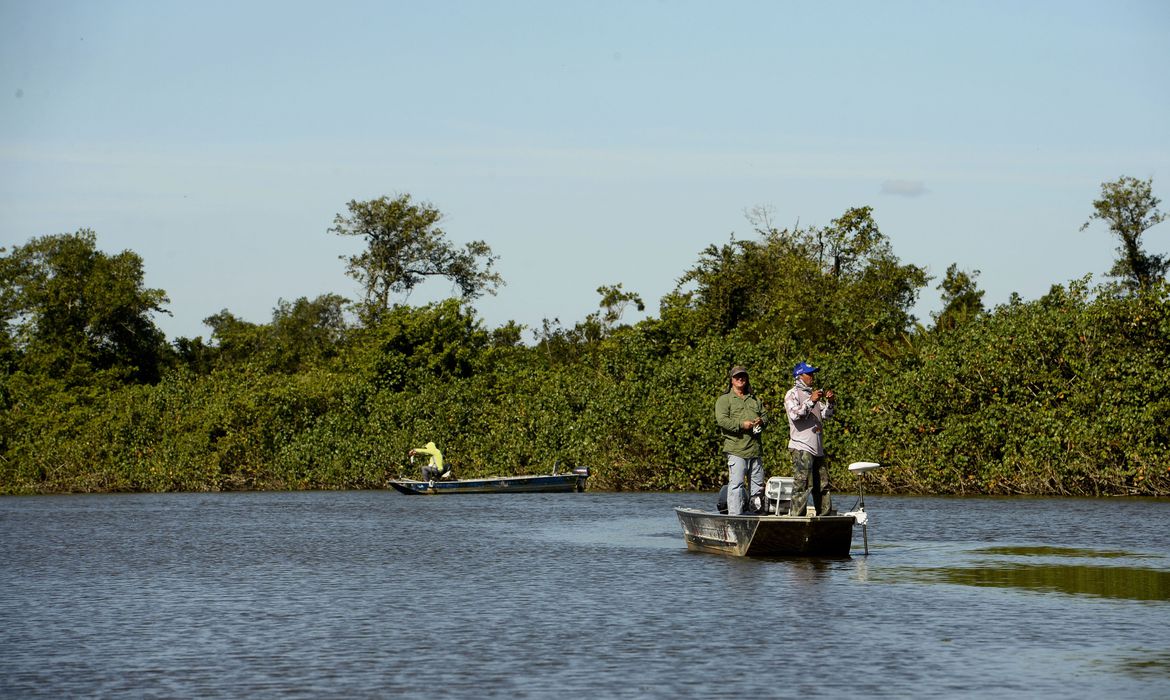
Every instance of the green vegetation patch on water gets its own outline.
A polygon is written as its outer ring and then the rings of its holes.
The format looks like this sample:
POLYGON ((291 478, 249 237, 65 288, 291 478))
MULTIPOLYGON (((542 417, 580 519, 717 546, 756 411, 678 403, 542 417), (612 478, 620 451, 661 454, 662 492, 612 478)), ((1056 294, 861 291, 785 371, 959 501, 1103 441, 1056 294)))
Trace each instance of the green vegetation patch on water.
POLYGON ((1155 677, 1170 677, 1170 652, 1152 652, 1146 656, 1125 660, 1119 665, 1119 669, 1125 674, 1136 677, 1150 676, 1155 677))
POLYGON ((1144 568, 1051 564, 1010 564, 1006 565, 985 565, 974 567, 954 567, 923 569, 910 572, 910 578, 924 582, 936 582, 983 587, 1008 588, 1143 601, 1170 601, 1170 572, 1144 568))
POLYGON ((975 550, 976 554, 1004 555, 1017 556, 1050 556, 1096 558, 1120 558, 1136 556, 1132 553, 1116 551, 1106 551, 1081 548, 1071 548, 1047 546, 998 546, 975 550))

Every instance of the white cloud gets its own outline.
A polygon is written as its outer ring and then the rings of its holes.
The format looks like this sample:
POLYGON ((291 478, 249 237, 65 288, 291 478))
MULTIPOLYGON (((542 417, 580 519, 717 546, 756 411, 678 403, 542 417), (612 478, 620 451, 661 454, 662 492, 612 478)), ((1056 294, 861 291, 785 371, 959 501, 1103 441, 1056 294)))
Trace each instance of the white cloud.
POLYGON ((882 184, 881 193, 884 194, 911 197, 918 197, 928 192, 923 183, 919 181, 907 180, 887 180, 882 184))

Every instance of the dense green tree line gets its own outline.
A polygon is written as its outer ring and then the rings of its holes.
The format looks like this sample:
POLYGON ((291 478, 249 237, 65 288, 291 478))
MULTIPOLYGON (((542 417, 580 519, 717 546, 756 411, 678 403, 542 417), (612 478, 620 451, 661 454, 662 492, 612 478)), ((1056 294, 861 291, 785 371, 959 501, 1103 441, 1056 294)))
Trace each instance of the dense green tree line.
POLYGON ((1148 183, 1126 178, 1104 185, 1090 221, 1103 220, 1122 241, 1113 281, 1093 287, 1089 277, 1053 286, 1043 298, 985 309, 974 272, 952 265, 938 285, 944 304, 930 328, 917 323, 910 310, 929 281, 924 269, 899 261, 868 207, 852 208, 826 226, 777 230, 763 209, 753 212, 754 237, 705 248, 653 317, 623 325, 623 310, 645 302, 620 284, 599 286, 599 310, 571 327, 547 320, 526 346, 520 325, 486 328, 470 304, 504 282, 491 269, 496 259, 483 241, 456 250, 443 236, 438 209, 405 196, 349 204, 330 232, 365 237, 367 253, 348 259, 349 271, 367 287, 356 303, 335 295, 279 302, 269 323, 247 323, 225 310, 207 319, 210 337, 167 341, 150 319, 168 303, 164 292, 143 287, 143 262, 135 253, 103 254, 92 231, 41 237, 0 254, 0 493, 380 488, 388 478, 419 473, 404 455, 429 439, 441 445, 459 476, 539 472, 581 464, 594 467, 593 488, 658 490, 715 489, 725 478, 711 411, 732 363, 752 368, 754 388, 777 414, 778 427, 765 438, 765 464, 772 473, 788 473, 781 403, 797 360, 823 365, 821 383, 835 388, 841 401, 826 438, 837 488, 853 488, 844 466, 867 458, 885 463, 871 487, 893 492, 982 494, 1170 495, 1170 295, 1164 258, 1141 250, 1140 235, 1163 218, 1148 183), (417 308, 393 301, 432 274, 454 280, 461 296, 417 308))

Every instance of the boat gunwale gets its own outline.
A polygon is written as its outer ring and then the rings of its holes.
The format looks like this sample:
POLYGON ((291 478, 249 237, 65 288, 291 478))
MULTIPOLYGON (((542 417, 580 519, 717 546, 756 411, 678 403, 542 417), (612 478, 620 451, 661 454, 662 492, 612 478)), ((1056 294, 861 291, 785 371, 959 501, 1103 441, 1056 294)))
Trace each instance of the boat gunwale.
POLYGON ((835 515, 793 516, 785 514, 727 514, 690 507, 675 506, 676 513, 683 513, 716 518, 733 520, 777 522, 802 522, 806 523, 821 522, 831 522, 846 519, 856 522, 856 518, 852 515, 839 513, 835 515))
POLYGON ((461 495, 482 494, 583 492, 589 474, 567 472, 556 474, 528 475, 428 481, 413 479, 394 479, 386 481, 389 486, 403 495, 461 495))
MULTIPOLYGON (((561 474, 525 475, 478 477, 467 479, 434 480, 434 484, 468 484, 482 482, 496 482, 508 480, 529 480, 557 478, 555 479, 586 478, 586 475, 581 475, 569 473, 561 474)), ((416 479, 392 479, 388 481, 405 484, 430 484, 431 481, 416 479)))

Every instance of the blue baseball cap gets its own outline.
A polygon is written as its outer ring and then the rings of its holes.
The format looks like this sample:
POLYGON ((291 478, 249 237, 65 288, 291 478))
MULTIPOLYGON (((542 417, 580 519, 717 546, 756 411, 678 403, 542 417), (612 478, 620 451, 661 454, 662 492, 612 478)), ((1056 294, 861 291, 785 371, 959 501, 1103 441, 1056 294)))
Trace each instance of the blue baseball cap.
POLYGON ((812 366, 805 362, 800 362, 793 368, 793 377, 795 378, 803 374, 813 374, 819 371, 819 368, 812 366))

